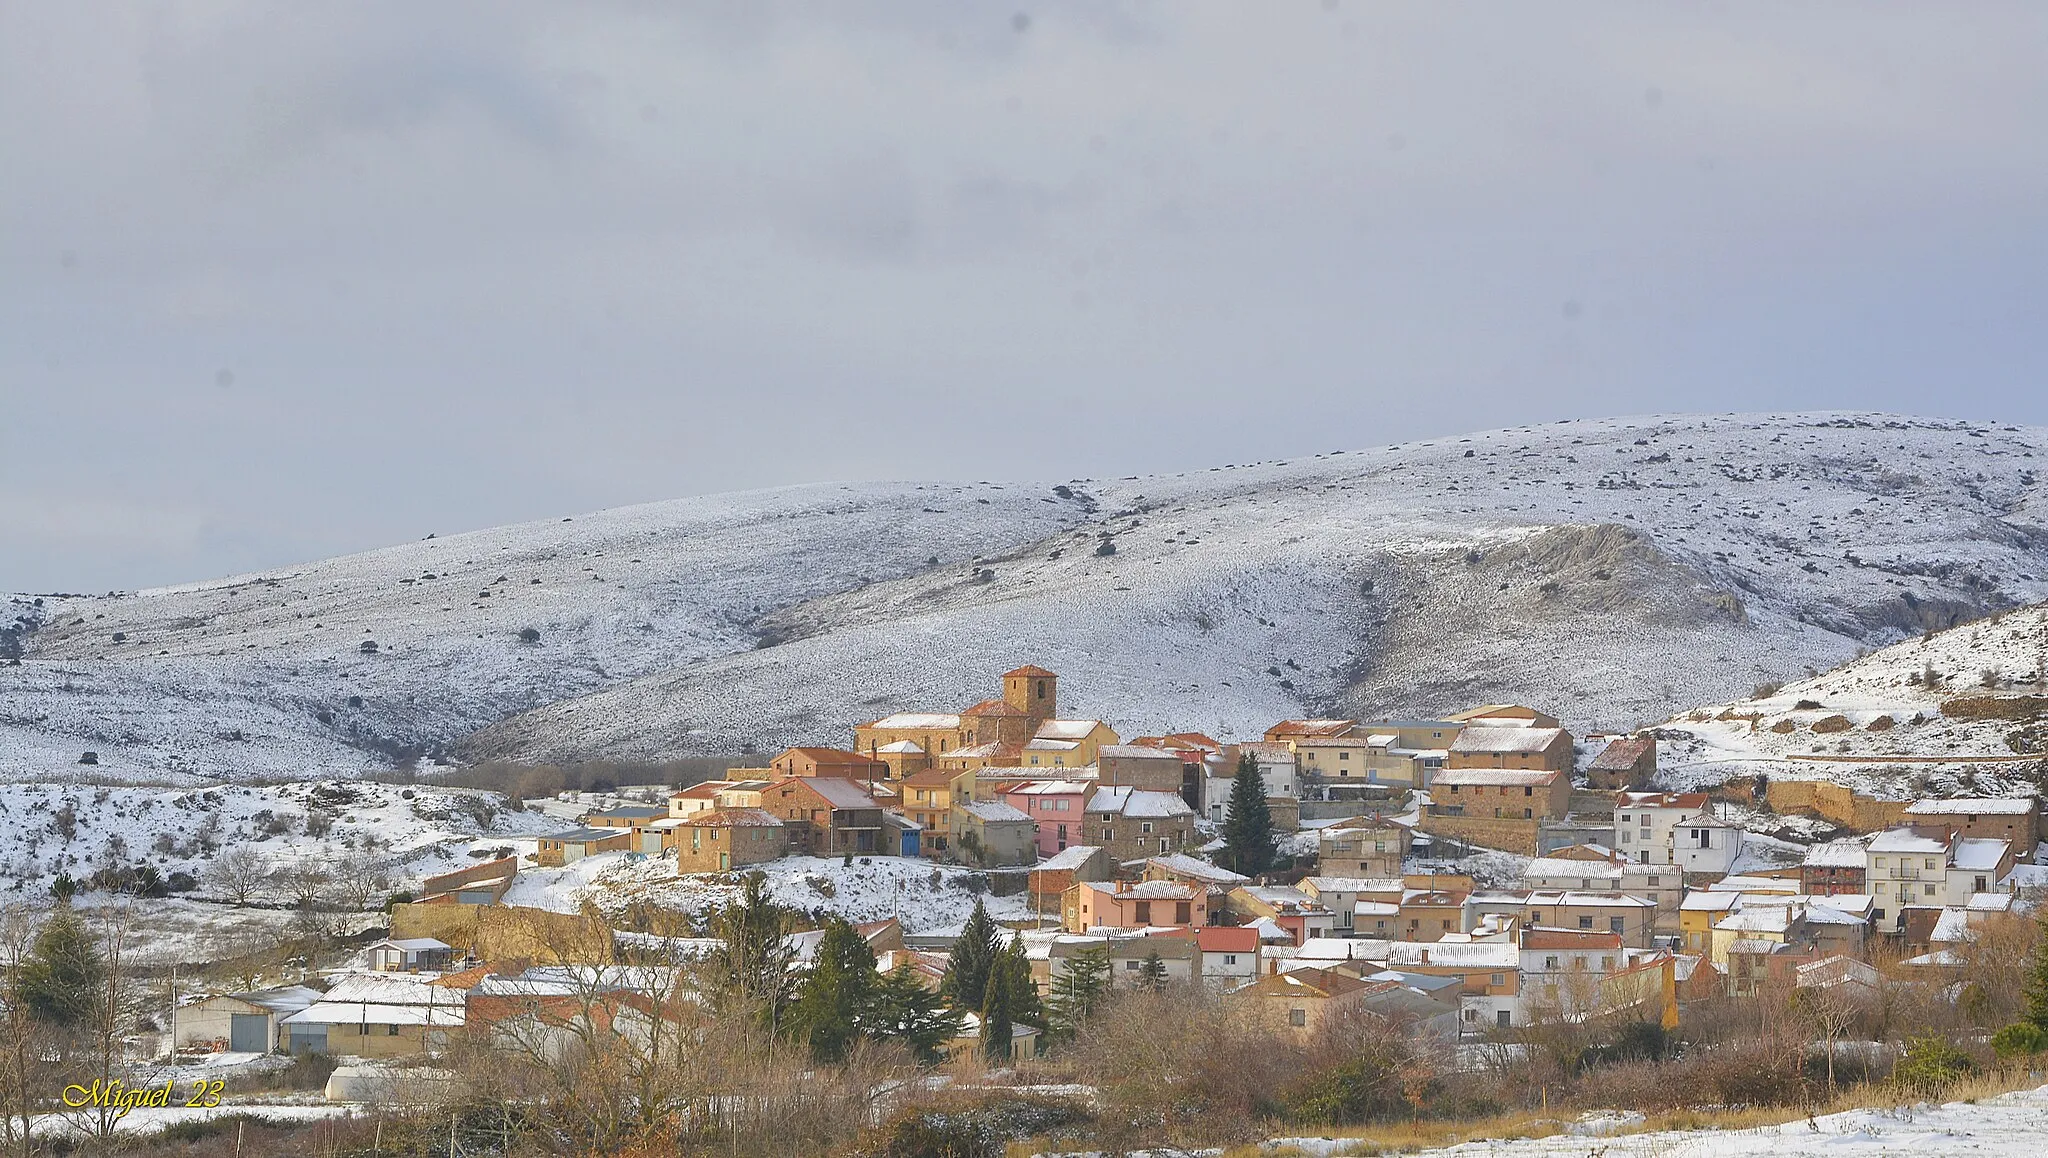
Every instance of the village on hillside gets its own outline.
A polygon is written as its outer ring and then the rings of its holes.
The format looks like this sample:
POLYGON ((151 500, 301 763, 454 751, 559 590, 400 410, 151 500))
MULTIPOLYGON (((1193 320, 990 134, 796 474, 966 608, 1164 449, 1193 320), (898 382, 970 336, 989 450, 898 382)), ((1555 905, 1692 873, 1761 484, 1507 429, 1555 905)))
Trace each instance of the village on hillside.
MULTIPOLYGON (((1108 986, 1186 987, 1253 1010, 1282 1032, 1308 1036, 1333 1016, 1397 1016, 1445 1043, 1480 1043, 1553 1022, 1624 1016, 1674 1028, 1689 1003, 1819 992, 1870 996, 1899 983, 1938 990, 1966 977, 1983 927, 2033 910, 2048 883, 2041 801, 2032 796, 1879 802, 1821 782, 1747 780, 1709 791, 1660 791, 1653 734, 1576 738, 1537 707, 1491 703, 1433 719, 1276 721, 1257 742, 1222 743, 1195 731, 1123 738, 1108 721, 1063 717, 1058 675, 1026 665, 1001 674, 1000 694, 955 711, 904 710, 855 726, 846 747, 791 747, 759 766, 667 792, 575 793, 531 804, 563 824, 469 867, 426 879, 416 897, 393 905, 388 935, 317 978, 277 989, 187 995, 171 1019, 164 1048, 182 1053, 321 1053, 369 1060, 434 1056, 461 1030, 514 1034, 602 974, 605 994, 645 1013, 666 1001, 660 968, 606 972, 626 960, 680 968, 718 950, 716 923, 608 919, 603 905, 533 905, 537 882, 570 873, 600 894, 611 880, 675 879, 733 890, 782 864, 835 868, 922 863, 974 892, 967 933, 1023 957, 1036 998, 1050 1003, 1090 969, 1108 986), (1750 830, 1763 818, 1795 819, 1834 838, 1801 845, 1750 830)), ((851 923, 881 967, 960 1004, 946 985, 962 931, 907 919, 897 912, 851 923)), ((801 974, 836 920, 828 882, 806 929, 783 934, 791 969, 801 974)), ((987 1052, 979 1001, 964 1004, 939 1054, 987 1052)), ((1035 1055, 1048 1025, 1017 1018, 1003 1058, 1035 1055)))

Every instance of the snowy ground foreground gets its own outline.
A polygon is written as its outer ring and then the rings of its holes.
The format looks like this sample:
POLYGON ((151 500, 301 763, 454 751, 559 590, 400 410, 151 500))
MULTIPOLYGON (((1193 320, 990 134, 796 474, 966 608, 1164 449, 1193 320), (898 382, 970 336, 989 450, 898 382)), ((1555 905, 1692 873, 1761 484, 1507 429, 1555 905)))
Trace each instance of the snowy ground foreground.
MULTIPOLYGON (((2048 1142, 2048 1087, 2007 1094, 1976 1103, 1849 1111, 1757 1130, 1653 1132, 1606 1137, 1566 1134, 1542 1139, 1476 1142, 1443 1149, 1418 1152, 1418 1158, 1455 1155, 1466 1158, 1726 1158, 1767 1154, 1775 1158, 1840 1158, 1867 1155, 1970 1155, 1974 1158, 2034 1158, 2048 1142)), ((1267 1148, 1292 1147, 1300 1153, 1318 1156, 1352 1154, 1356 1140, 1305 1138, 1274 1139, 1267 1148)))
POLYGON ((18 780, 76 774, 81 751, 98 753, 97 775, 147 779, 338 775, 454 744, 501 717, 462 750, 523 758, 646 757, 843 740, 850 724, 904 706, 956 707, 985 695, 996 673, 1027 659, 1061 670, 1067 712, 1107 718, 1128 734, 1174 725, 1241 737, 1303 710, 1431 712, 1495 698, 1544 702, 1582 728, 1647 723, 1987 608, 2048 598, 2048 544, 2034 458, 2048 454, 2048 431, 1863 415, 1668 417, 1565 423, 1272 463, 1106 483, 818 486, 672 502, 453 536, 223 581, 110 597, 22 597, 12 613, 36 624, 21 667, 0 666, 0 771, 18 780))
POLYGON ((1950 719, 1941 706, 1957 696, 2040 696, 2048 651, 2048 606, 2037 605, 1896 644, 1819 675, 1789 683, 1773 695, 1696 709, 1667 722, 1659 751, 1659 782, 1671 787, 1697 787, 1761 772, 1778 779, 1827 779, 1884 797, 2004 795, 2034 791, 2041 760, 2020 758, 2007 740, 2020 725, 2010 720, 1950 719), (1954 762, 1956 756, 1997 757, 1983 764, 1954 762), (1929 686, 1925 677, 1931 670, 1941 681, 1929 686))
MULTIPOLYGON (((942 933, 957 930, 966 920, 978 895, 965 886, 978 875, 974 870, 911 859, 877 856, 845 866, 842 858, 789 857, 755 867, 764 873, 770 895, 776 902, 816 917, 830 911, 856 923, 898 917, 910 933, 942 933)), ((617 852, 599 854, 558 869, 524 868, 504 902, 562 912, 580 912, 586 902, 613 916, 642 901, 664 908, 700 916, 738 897, 742 879, 738 874, 677 874, 670 858, 634 858, 617 852)), ((1005 897, 982 895, 989 913, 998 920, 1022 920, 1030 915, 1025 895, 1005 897)))
MULTIPOLYGON (((274 869, 314 859, 331 868, 352 852, 366 856, 399 887, 412 887, 423 877, 476 863, 468 851, 513 845, 512 838, 559 830, 566 825, 533 812, 508 811, 497 794, 435 787, 406 787, 356 780, 247 787, 232 785, 200 790, 34 783, 0 783, 0 899, 47 897, 49 883, 62 871, 81 881, 105 863, 154 865, 164 878, 181 871, 200 877, 208 860, 201 843, 208 832, 219 847, 239 845, 255 849, 274 869), (330 825, 322 836, 307 835, 309 816, 330 825)), ((254 899, 279 901, 266 890, 254 899)))
MULTIPOLYGON (((135 1108, 116 1123, 116 1131, 123 1135, 148 1135, 180 1124, 238 1115, 245 1115, 277 1123, 310 1121, 347 1116, 360 1108, 342 1104, 315 1103, 301 1104, 274 1102, 227 1102, 212 1108, 186 1108, 174 1103, 170 1108, 135 1108)), ((49 1138, 90 1136, 79 1126, 79 1115, 51 1115, 37 1118, 32 1131, 39 1137, 49 1138)), ((177 1092, 177 1101, 189 1096, 189 1089, 181 1086, 177 1092)))

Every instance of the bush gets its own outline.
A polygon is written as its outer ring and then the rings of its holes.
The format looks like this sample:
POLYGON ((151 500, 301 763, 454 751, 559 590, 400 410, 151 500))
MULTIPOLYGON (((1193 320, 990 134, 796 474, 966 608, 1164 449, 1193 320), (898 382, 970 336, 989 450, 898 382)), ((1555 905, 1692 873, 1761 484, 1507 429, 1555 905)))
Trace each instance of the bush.
POLYGON ((999 1094, 984 1102, 965 1106, 910 1110, 883 1126, 880 1136, 855 1151, 858 1158, 1003 1158, 1011 1141, 1047 1137, 1078 1140, 1093 1120, 1089 1112, 1072 1102, 999 1094))
POLYGON ((526 643, 538 643, 541 637, 540 633, 537 629, 530 627, 522 629, 519 633, 519 638, 526 643))
POLYGON ((1893 1072, 1892 1081, 1901 1091, 1936 1098, 1960 1080, 1976 1071, 1976 1064, 1969 1056, 1943 1038, 1929 1035, 1911 1039, 1893 1072))
POLYGON ((1998 1031, 1992 1038, 1992 1048, 2000 1059, 2009 1061, 2022 1060, 2048 1051, 2048 1031, 2030 1022, 2023 1021, 2008 1025, 1998 1031))

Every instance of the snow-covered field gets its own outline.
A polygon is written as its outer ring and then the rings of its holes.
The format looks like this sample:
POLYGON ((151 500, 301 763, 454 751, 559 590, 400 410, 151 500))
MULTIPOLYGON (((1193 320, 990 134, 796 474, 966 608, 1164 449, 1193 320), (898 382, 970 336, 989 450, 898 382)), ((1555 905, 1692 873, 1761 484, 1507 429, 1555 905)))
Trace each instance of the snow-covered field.
POLYGON ((986 695, 996 673, 1027 660, 1060 670, 1067 712, 1108 719, 1128 734, 1175 726, 1241 737, 1302 711, 1427 713, 1499 698, 1544 703, 1581 729, 1649 723, 1990 609, 2048 598, 2048 543, 2034 458, 2048 454, 2048 430, 1864 414, 1659 417, 1563 423, 1174 475, 1100 482, 816 486, 678 501, 457 535, 233 579, 108 597, 19 597, 27 659, 0 669, 0 768, 15 781, 88 774, 170 782, 350 774, 440 750, 525 759, 648 758, 845 739, 850 724, 906 706, 957 707, 986 695))
MULTIPOLYGON (((1475 1142, 1443 1149, 1417 1152, 1417 1158, 1682 1158, 1739 1158, 1746 1155, 1770 1155, 1774 1158, 1856 1158, 1910 1155, 1968 1155, 1972 1158, 2034 1158, 2048 1142, 2048 1087, 1993 1097, 1979 1102, 1848 1111, 1756 1130, 1650 1132, 1612 1136, 1565 1134, 1539 1139, 1475 1142)), ((1363 1153, 1354 1140, 1303 1137, 1273 1140, 1267 1147, 1316 1157, 1363 1153)))
MULTIPOLYGON (((968 885, 980 875, 976 871, 921 860, 876 856, 845 865, 842 858, 789 857, 761 865, 771 897, 778 903, 813 916, 831 912, 856 923, 896 917, 910 933, 940 933, 957 930, 967 919, 978 895, 996 920, 1020 920, 1030 915, 1024 895, 1002 897, 971 891, 968 885)), ((559 869, 525 868, 505 899, 506 903, 571 913, 581 911, 586 901, 607 914, 618 914, 637 901, 700 916, 737 897, 742 881, 738 874, 677 875, 672 859, 634 857, 616 852, 599 854, 559 869)))
POLYGON ((2037 605, 1893 645, 1814 677, 1788 683, 1771 695, 1696 709, 1667 722, 1659 751, 1659 781, 1673 787, 1694 787, 1761 772, 1780 779, 1827 779, 1884 797, 2004 795, 2037 791, 2048 752, 2041 746, 2048 734, 2015 720, 1957 718, 1944 714, 1944 704, 1959 697, 2022 697, 2048 694, 2048 606, 2037 605))

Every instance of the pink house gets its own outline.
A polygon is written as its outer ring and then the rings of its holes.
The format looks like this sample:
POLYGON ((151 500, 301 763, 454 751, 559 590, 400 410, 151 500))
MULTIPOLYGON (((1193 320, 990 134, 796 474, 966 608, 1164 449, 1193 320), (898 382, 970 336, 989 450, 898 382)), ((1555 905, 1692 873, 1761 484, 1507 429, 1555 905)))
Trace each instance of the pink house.
POLYGON ((1070 846, 1087 843, 1083 837, 1083 818, 1086 801, 1092 786, 1085 782, 1057 780, 1035 780, 1014 785, 1003 793, 1006 802, 1027 814, 1036 823, 1036 847, 1040 858, 1049 858, 1070 846))

